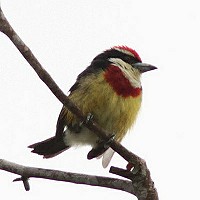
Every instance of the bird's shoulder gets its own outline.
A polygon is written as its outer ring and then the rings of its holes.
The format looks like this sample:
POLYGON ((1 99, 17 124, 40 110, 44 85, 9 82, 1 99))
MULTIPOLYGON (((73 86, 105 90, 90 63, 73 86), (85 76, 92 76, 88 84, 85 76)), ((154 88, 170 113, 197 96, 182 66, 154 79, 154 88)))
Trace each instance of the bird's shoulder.
POLYGON ((98 59, 94 59, 90 65, 83 71, 78 75, 76 81, 69 90, 70 94, 78 88, 79 88, 82 81, 90 76, 98 75, 100 72, 105 71, 108 66, 109 66, 110 62, 106 60, 98 59))

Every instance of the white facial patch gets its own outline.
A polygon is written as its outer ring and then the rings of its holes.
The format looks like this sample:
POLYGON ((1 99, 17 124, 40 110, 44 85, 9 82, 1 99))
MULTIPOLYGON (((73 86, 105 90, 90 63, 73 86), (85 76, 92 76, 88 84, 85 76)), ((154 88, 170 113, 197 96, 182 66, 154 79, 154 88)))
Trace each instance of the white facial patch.
POLYGON ((140 72, 136 69, 135 69, 129 64, 118 58, 111 58, 108 60, 114 64, 112 65, 114 65, 120 68, 125 77, 129 80, 132 86, 138 88, 136 87, 141 88, 140 76, 140 72))

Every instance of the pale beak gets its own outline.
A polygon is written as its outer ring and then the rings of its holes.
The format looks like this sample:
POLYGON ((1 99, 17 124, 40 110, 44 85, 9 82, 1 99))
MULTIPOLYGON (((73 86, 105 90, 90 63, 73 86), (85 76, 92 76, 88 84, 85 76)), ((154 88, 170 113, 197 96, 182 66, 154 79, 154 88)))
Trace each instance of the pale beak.
POLYGON ((154 70, 158 68, 154 66, 149 64, 143 63, 138 62, 138 63, 133 64, 133 67, 137 69, 142 73, 152 70, 154 70))

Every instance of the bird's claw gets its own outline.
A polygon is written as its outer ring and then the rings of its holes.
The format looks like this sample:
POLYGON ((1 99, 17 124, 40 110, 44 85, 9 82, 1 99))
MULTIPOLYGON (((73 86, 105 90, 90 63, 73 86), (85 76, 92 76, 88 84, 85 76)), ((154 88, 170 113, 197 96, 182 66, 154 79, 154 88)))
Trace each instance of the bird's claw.
POLYGON ((111 143, 114 141, 115 135, 116 134, 112 134, 108 139, 107 141, 103 141, 102 143, 104 144, 104 148, 109 148, 111 143))
POLYGON ((89 113, 84 121, 80 121, 80 122, 72 126, 71 129, 72 130, 76 133, 80 133, 80 132, 82 129, 82 127, 84 123, 87 124, 93 117, 94 116, 90 113, 89 113))
POLYGON ((88 114, 85 121, 86 125, 91 119, 93 119, 94 116, 90 113, 88 113, 88 114))
POLYGON ((85 120, 80 122, 79 125, 79 127, 83 127, 82 126, 85 122, 87 124, 93 117, 94 116, 90 113, 89 112, 85 120))

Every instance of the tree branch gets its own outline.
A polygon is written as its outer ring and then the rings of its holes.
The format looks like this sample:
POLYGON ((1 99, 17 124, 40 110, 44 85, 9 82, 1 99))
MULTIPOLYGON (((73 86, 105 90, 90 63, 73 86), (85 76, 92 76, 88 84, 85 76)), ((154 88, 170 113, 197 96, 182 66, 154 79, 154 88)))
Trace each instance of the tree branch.
MULTIPOLYGON (((56 170, 37 168, 33 167, 29 167, 21 165, 1 159, 0 160, 0 169, 19 175, 26 178, 26 180, 29 178, 40 178, 54 180, 58 181, 69 182, 79 184, 84 184, 94 186, 98 186, 115 189, 124 191, 132 194, 136 194, 135 193, 132 186, 132 182, 130 181, 113 178, 104 177, 100 176, 95 176, 76 173, 73 173, 56 170)), ((23 179, 21 178, 17 179, 13 180, 15 181, 19 181, 23 179)))
MULTIPOLYGON (((64 105, 82 121, 84 122, 86 118, 77 106, 73 104, 73 103, 63 92, 51 77, 47 71, 45 70, 31 51, 20 38, 14 30, 10 25, 6 18, 5 18, 1 9, 0 10, 0 31, 7 35, 12 42, 26 60, 35 71, 40 78, 47 86, 63 105, 64 105)), ((112 149, 116 151, 119 154, 126 160, 133 163, 133 164, 137 164, 140 162, 140 158, 136 155, 132 153, 125 148, 120 144, 114 141, 110 144, 110 145, 112 149)), ((107 132, 109 131, 104 130, 96 123, 91 119, 91 120, 84 124, 88 129, 92 131, 96 134, 101 138, 106 141, 110 139, 111 138, 107 136, 114 134, 112 133, 107 132)))
MULTIPOLYGON (((62 91, 48 73, 41 65, 31 51, 20 38, 14 30, 10 25, 0 8, 0 31, 7 35, 12 42, 35 71, 42 81, 46 84, 53 94, 57 97, 60 102, 64 105, 82 121, 85 121, 86 118, 78 107, 76 107, 62 91)), ((154 188, 152 178, 151 180, 150 173, 145 162, 141 158, 129 151, 119 143, 113 140, 109 146, 126 160, 134 165, 134 169, 132 173, 137 175, 141 179, 142 176, 143 185, 146 187, 141 187, 140 181, 139 183, 135 182, 133 183, 136 187, 137 192, 135 193, 137 197, 141 200, 146 199, 152 191, 152 186, 155 194, 156 198, 151 195, 150 199, 154 200, 154 199, 158 199, 156 191, 154 188)), ((84 124, 85 126, 96 134, 103 140, 108 140, 109 138, 108 136, 113 134, 102 129, 95 121, 91 120, 84 124)), ((51 172, 57 174, 58 171, 51 172)), ((12 170, 11 168, 11 172, 16 173, 12 170)), ((31 168, 26 168, 27 170, 31 168)), ((39 178, 44 178, 43 176, 39 178)), ((82 184, 87 184, 86 182, 82 184)), ((39 171, 41 172, 41 168, 39 171)))

